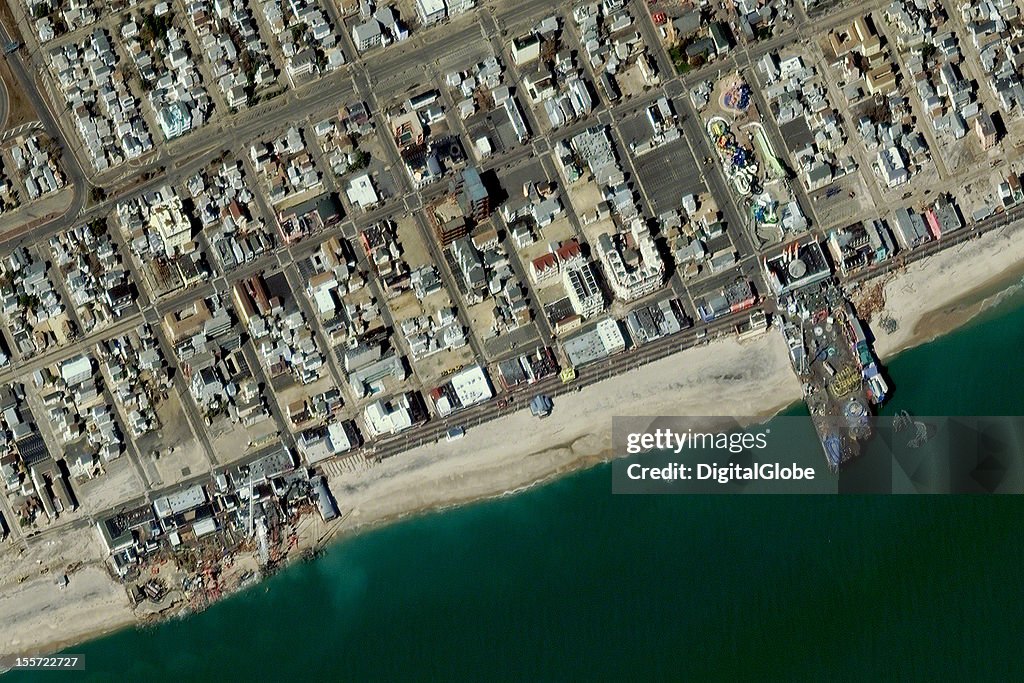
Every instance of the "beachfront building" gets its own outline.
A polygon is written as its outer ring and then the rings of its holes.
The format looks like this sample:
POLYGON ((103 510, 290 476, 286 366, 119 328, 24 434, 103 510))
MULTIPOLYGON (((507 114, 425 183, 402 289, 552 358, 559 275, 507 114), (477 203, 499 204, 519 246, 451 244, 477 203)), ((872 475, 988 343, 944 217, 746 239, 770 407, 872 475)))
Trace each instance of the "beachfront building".
POLYGON ((779 296, 813 284, 819 283, 829 278, 832 273, 820 244, 813 240, 803 244, 793 242, 785 246, 780 254, 770 258, 766 258, 763 263, 766 279, 774 294, 779 296))
POLYGON ((895 252, 895 245, 888 227, 879 219, 871 219, 831 231, 827 244, 832 259, 844 276, 860 268, 872 265, 891 258, 895 252))
POLYGON ((448 382, 432 390, 429 394, 438 415, 443 417, 488 400, 494 396, 490 382, 485 370, 479 365, 473 365, 454 374, 448 382))
POLYGON ((409 392, 390 399, 380 399, 369 404, 363 409, 363 414, 366 430, 371 437, 376 437, 397 434, 425 421, 426 417, 421 405, 419 397, 414 392, 409 392))
POLYGON ((625 350, 626 342, 619 323, 615 320, 610 318, 604 318, 585 331, 578 334, 566 340, 563 344, 563 348, 571 366, 577 367, 596 362, 625 350))

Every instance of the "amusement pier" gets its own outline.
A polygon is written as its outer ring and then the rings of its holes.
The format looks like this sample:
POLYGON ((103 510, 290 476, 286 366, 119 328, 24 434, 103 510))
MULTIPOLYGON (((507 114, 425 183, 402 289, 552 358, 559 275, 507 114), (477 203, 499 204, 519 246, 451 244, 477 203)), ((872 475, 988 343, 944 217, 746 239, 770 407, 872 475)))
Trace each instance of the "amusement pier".
POLYGON ((819 242, 812 240, 802 244, 794 242, 784 247, 780 254, 762 261, 767 279, 777 299, 778 313, 774 321, 786 340, 794 370, 803 385, 803 396, 823 446, 829 467, 836 471, 859 454, 863 443, 872 436, 871 410, 885 401, 888 388, 869 343, 867 333, 832 275, 831 269, 819 242))

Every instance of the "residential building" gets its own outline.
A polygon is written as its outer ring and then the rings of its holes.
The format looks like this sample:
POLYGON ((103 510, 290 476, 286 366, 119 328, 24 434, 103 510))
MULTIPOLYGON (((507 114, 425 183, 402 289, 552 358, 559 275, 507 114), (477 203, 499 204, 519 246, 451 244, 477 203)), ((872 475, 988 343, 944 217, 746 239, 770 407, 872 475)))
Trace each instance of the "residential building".
POLYGON ((474 221, 479 222, 487 219, 491 211, 491 205, 488 192, 482 181, 479 171, 472 166, 464 170, 461 176, 461 181, 457 182, 453 181, 452 192, 457 197, 464 214, 474 221))
POLYGON ((982 111, 975 120, 975 132, 983 150, 987 151, 995 146, 997 142, 997 132, 992 117, 988 112, 982 111))
POLYGON ((605 233, 598 238, 597 253, 603 266, 607 282, 615 298, 625 301, 631 301, 655 292, 663 283, 664 264, 650 231, 642 221, 633 221, 632 228, 629 232, 612 235, 605 233))
POLYGON ((93 375, 91 358, 87 355, 83 354, 67 360, 62 363, 60 367, 60 371, 61 379, 69 386, 73 386, 85 382, 93 375))
POLYGON ((425 136, 424 129, 419 117, 415 111, 411 111, 396 116, 391 119, 392 134, 396 143, 400 150, 405 150, 406 148, 422 146, 425 141, 425 136))
POLYGON ((447 15, 447 9, 444 0, 415 0, 416 10, 421 22, 426 26, 434 24, 443 20, 447 15))
POLYGON ((158 121, 165 138, 170 139, 178 137, 186 133, 192 129, 192 116, 187 106, 181 102, 172 102, 160 109, 158 113, 158 121))
POLYGON ((879 150, 877 157, 876 169, 889 188, 893 188, 905 183, 909 180, 909 174, 900 149, 894 146, 879 150))
POLYGON ((522 66, 540 58, 540 52, 541 42, 538 36, 534 32, 525 36, 514 38, 511 44, 511 52, 514 63, 518 66, 522 66))
POLYGON ((558 260, 554 253, 546 253, 530 261, 530 275, 532 280, 537 284, 541 284, 556 279, 560 271, 558 260))
POLYGON ((353 43, 360 52, 376 47, 381 46, 383 37, 380 23, 374 19, 364 23, 353 26, 351 31, 353 43))
POLYGON ((593 264, 588 262, 580 265, 563 269, 562 273, 565 290, 575 313, 584 318, 596 316, 604 310, 604 297, 599 287, 593 264))

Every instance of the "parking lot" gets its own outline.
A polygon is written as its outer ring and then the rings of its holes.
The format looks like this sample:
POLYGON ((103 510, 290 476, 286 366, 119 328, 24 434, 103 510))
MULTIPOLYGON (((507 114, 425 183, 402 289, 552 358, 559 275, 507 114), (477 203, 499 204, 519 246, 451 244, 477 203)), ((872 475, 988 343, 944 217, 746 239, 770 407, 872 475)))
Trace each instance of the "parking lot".
POLYGON ((681 198, 688 194, 699 194, 707 189, 702 177, 700 166, 693 156, 683 137, 680 140, 655 150, 643 156, 640 162, 635 164, 640 181, 656 215, 680 208, 681 198))
POLYGON ((494 108, 486 112, 480 112, 468 118, 465 123, 470 138, 474 141, 482 137, 486 137, 490 140, 494 154, 502 154, 522 144, 515 132, 504 108, 494 108))

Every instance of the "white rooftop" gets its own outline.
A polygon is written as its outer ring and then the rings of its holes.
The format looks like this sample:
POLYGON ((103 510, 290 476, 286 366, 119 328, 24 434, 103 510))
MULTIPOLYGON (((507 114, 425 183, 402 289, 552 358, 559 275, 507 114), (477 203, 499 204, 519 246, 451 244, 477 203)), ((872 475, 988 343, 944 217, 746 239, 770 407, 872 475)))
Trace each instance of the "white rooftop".
POLYGON ((456 394, 463 406, 467 407, 490 399, 493 395, 486 373, 479 365, 474 365, 453 375, 451 379, 451 383, 456 394))

